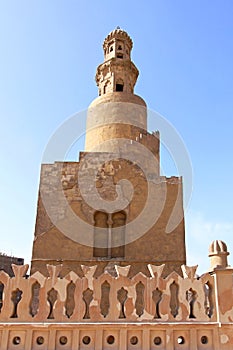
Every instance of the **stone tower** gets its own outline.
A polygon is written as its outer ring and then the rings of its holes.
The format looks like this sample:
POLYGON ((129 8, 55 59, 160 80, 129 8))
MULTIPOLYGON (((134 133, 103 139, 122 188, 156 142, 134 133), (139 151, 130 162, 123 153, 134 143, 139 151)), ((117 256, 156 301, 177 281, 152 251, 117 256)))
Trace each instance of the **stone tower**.
POLYGON ((38 271, 47 275, 46 264, 63 264, 61 274, 65 275, 71 270, 82 275, 81 265, 97 265, 96 276, 100 275, 105 269, 115 275, 115 265, 124 266, 130 265, 129 277, 141 272, 149 277, 148 264, 160 265, 165 264, 163 275, 168 275, 172 270, 181 273, 180 268, 186 261, 182 190, 182 179, 178 177, 167 178, 160 175, 159 156, 160 141, 158 132, 149 133, 147 129, 147 111, 146 104, 142 98, 134 94, 134 88, 139 73, 131 58, 132 40, 126 32, 118 28, 109 34, 104 41, 104 62, 97 67, 96 78, 99 95, 88 107, 85 152, 80 153, 79 162, 58 162, 42 165, 35 234, 33 247, 31 273, 38 271))
MULTIPOLYGON (((116 29, 107 36, 103 43, 104 55, 104 62, 97 67, 96 77, 96 81, 99 91, 99 97, 92 102, 89 108, 85 149, 89 152, 96 148, 100 151, 119 151, 119 145, 116 141, 117 138, 122 138, 134 140, 147 130, 147 113, 145 101, 140 97, 134 94, 134 88, 139 72, 137 68, 131 60, 131 52, 133 44, 131 39, 126 32, 119 29, 116 29), (115 146, 110 142, 103 144, 107 140, 111 140, 115 139, 115 146)), ((155 149, 154 154, 159 154, 159 143, 152 137, 155 149)))

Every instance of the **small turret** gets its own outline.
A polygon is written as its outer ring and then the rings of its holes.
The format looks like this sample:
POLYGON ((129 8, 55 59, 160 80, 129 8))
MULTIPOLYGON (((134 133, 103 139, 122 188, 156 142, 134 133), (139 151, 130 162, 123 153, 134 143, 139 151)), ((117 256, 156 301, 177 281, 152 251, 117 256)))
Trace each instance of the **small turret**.
POLYGON ((139 71, 131 60, 131 52, 133 45, 132 40, 126 32, 122 30, 118 26, 118 28, 112 31, 105 39, 103 44, 104 54, 104 63, 100 64, 97 69, 96 76, 96 82, 99 89, 99 96, 114 92, 118 92, 133 93, 135 84, 139 73, 139 71))
POLYGON ((227 250, 227 246, 223 241, 219 240, 215 240, 210 244, 209 248, 210 266, 211 270, 213 270, 216 268, 224 268, 228 267, 228 264, 227 257, 229 254, 229 252, 227 250))

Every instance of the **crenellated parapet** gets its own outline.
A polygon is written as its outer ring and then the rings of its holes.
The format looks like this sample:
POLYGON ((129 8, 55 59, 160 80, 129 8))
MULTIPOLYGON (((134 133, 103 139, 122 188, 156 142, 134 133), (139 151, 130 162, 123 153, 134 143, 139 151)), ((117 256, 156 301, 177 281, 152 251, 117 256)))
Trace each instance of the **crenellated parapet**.
POLYGON ((94 277, 96 266, 82 266, 82 277, 72 271, 62 278, 60 274, 62 266, 47 265, 49 277, 45 276, 39 272, 26 276, 28 265, 19 266, 13 265, 14 277, 10 277, 4 272, 0 272, 0 350, 18 349, 29 350, 49 349, 47 350, 68 349, 122 349, 127 345, 127 349, 224 349, 231 349, 233 342, 233 298, 232 293, 233 269, 221 267, 199 277, 196 274, 197 266, 182 266, 183 277, 174 272, 169 274, 166 278, 161 277, 165 265, 157 266, 149 265, 150 276, 139 273, 132 278, 127 277, 131 266, 122 267, 115 266, 115 276, 106 271, 98 277, 94 277))
MULTIPOLYGON (((127 277, 130 266, 123 267, 115 266, 116 277, 106 271, 98 277, 94 277, 96 266, 82 266, 83 278, 73 272, 69 272, 65 277, 60 278, 61 265, 54 266, 50 265, 46 266, 50 277, 46 277, 38 271, 29 277, 25 277, 28 265, 20 266, 13 265, 14 277, 10 277, 4 272, 0 272, 1 290, 1 307, 0 322, 48 322, 52 320, 56 322, 120 322, 124 321, 131 322, 150 322, 154 323, 163 322, 202 322, 231 321, 230 316, 233 311, 233 307, 223 312, 216 306, 216 302, 219 298, 218 294, 218 288, 215 284, 215 273, 207 273, 199 277, 195 276, 197 266, 191 267, 182 265, 183 277, 174 272, 170 274, 165 278, 161 277, 164 265, 159 266, 149 265, 150 277, 146 276, 140 272, 132 278, 127 277)), ((221 278, 225 279, 226 273, 218 277, 218 284, 221 284, 221 278)), ((228 294, 229 298, 232 285, 228 285, 228 294)))

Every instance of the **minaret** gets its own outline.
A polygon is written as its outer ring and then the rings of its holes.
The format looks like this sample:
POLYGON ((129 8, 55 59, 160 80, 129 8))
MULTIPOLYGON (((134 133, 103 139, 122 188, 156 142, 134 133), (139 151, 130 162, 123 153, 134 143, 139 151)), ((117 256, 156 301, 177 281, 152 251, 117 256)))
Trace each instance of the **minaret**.
POLYGON ((97 67, 96 80, 100 95, 88 106, 85 151, 81 152, 78 162, 58 162, 42 165, 35 234, 32 257, 31 273, 38 271, 47 275, 46 264, 63 264, 62 276, 66 276, 69 271, 73 271, 82 277, 82 265, 98 266, 94 276, 99 276, 106 268, 109 272, 114 265, 130 266, 129 277, 141 272, 149 276, 148 264, 157 265, 166 264, 163 271, 164 277, 173 271, 181 273, 180 266, 186 263, 185 240, 182 193, 182 178, 160 176, 159 150, 160 146, 159 133, 147 131, 147 109, 145 101, 133 92, 139 72, 131 60, 132 40, 126 32, 117 28, 107 36, 103 43, 104 55, 104 62, 97 67))
MULTIPOLYGON (((103 44, 104 56, 104 62, 97 67, 96 78, 99 93, 99 97, 94 100, 89 107, 87 119, 87 129, 85 151, 91 152, 95 151, 106 152, 117 152, 119 146, 116 139, 123 138, 136 141, 140 139, 147 134, 147 110, 145 101, 140 97, 134 94, 134 87, 136 83, 139 72, 136 66, 131 60, 131 53, 133 42, 127 33, 121 29, 117 28, 110 33, 105 39, 103 44)), ((154 136, 155 141, 154 145, 156 149, 153 153, 158 157, 158 142, 154 136)))

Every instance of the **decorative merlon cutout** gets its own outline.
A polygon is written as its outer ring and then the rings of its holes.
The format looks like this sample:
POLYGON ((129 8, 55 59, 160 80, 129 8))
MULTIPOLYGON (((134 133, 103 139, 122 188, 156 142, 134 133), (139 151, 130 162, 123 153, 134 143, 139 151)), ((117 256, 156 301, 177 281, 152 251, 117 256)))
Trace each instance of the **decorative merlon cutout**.
POLYGON ((128 274, 131 266, 130 265, 123 267, 116 265, 115 266, 117 273, 119 278, 120 276, 124 277, 127 277, 128 274))
POLYGON ((54 319, 54 306, 56 302, 58 297, 58 293, 56 289, 53 288, 51 289, 47 292, 47 300, 49 304, 50 309, 49 314, 47 318, 48 319, 54 319))
POLYGON ((22 265, 18 265, 12 264, 12 269, 15 276, 15 278, 25 277, 26 274, 28 270, 29 266, 28 264, 22 265))
POLYGON ((150 264, 148 264, 148 269, 151 275, 151 277, 156 277, 157 275, 157 278, 160 278, 164 269, 165 265, 165 264, 160 265, 158 266, 150 264))
POLYGON ((52 280, 56 279, 59 275, 62 269, 63 265, 47 265, 47 269, 49 274, 49 276, 52 280))
POLYGON ((70 318, 72 315, 74 311, 75 307, 75 292, 76 286, 74 282, 72 280, 67 286, 66 290, 67 298, 66 296, 65 307, 65 313, 68 318, 70 318))
POLYGON ((104 318, 108 315, 110 306, 110 285, 107 280, 101 285, 101 295, 100 306, 101 314, 102 314, 104 318))
POLYGON ((88 278, 93 278, 94 275, 96 271, 97 267, 97 265, 91 266, 81 265, 81 268, 85 277, 88 278))
POLYGON ((120 287, 122 288, 117 291, 117 300, 119 301, 120 305, 120 313, 118 318, 120 319, 125 318, 126 318, 125 311, 125 303, 127 299, 128 295, 128 291, 122 287, 120 287))
POLYGON ((181 265, 182 273, 183 273, 183 277, 184 279, 188 278, 192 280, 193 281, 196 277, 196 272, 198 265, 193 266, 181 265))
POLYGON ((14 306, 13 308, 13 312, 11 316, 9 317, 12 318, 18 318, 18 312, 17 314, 18 305, 22 298, 23 291, 18 288, 16 290, 12 291, 11 300, 14 306))
POLYGON ((156 311, 155 312, 154 318, 156 319, 161 318, 159 309, 159 305, 162 299, 162 294, 163 294, 161 290, 158 289, 160 288, 155 288, 157 289, 153 290, 152 294, 152 298, 155 304, 156 311))
POLYGON ((85 313, 83 317, 83 319, 90 319, 90 304, 93 299, 93 291, 89 288, 88 288, 84 291, 83 292, 83 300, 85 304, 85 313))

